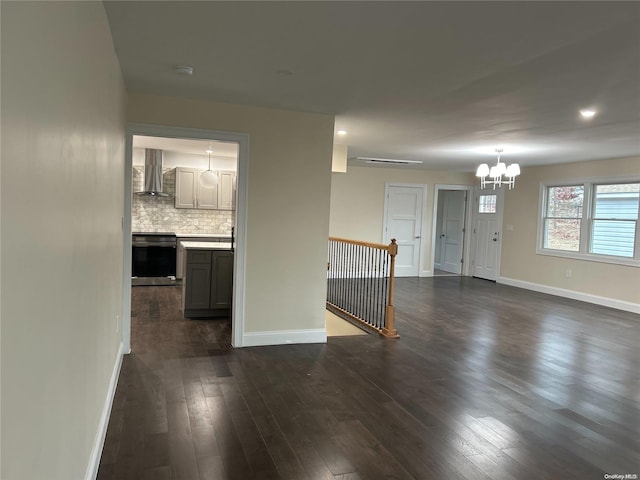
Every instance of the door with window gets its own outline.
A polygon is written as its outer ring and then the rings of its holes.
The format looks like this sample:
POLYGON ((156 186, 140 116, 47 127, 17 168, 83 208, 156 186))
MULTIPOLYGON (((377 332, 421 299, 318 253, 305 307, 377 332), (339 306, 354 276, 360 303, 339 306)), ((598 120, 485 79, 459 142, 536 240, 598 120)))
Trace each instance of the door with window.
POLYGON ((419 276, 420 261, 422 221, 424 196, 426 187, 422 185, 388 184, 386 188, 385 209, 384 242, 388 244, 394 237, 398 245, 398 251, 395 261, 395 276, 419 276))
POLYGON ((472 275, 479 278, 496 281, 498 275, 501 229, 502 189, 494 190, 476 190, 474 202, 473 243, 472 247, 473 257, 472 275))

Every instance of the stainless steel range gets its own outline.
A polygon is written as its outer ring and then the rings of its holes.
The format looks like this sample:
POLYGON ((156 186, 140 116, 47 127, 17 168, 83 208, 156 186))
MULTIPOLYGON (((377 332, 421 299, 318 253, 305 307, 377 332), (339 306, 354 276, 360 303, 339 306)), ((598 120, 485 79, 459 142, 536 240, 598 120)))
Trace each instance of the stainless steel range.
POLYGON ((177 239, 175 233, 165 232, 143 232, 132 234, 132 285, 170 285, 175 283, 176 267, 176 253, 177 239))

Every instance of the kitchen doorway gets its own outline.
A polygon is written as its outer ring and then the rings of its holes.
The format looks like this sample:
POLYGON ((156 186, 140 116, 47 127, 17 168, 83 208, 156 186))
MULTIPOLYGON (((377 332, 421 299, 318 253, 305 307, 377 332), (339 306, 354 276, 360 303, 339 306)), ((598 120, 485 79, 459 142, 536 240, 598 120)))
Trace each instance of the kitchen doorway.
MULTIPOLYGON (((242 347, 243 332, 245 269, 248 150, 249 144, 248 135, 242 133, 224 132, 144 124, 128 124, 126 134, 125 157, 125 194, 122 224, 123 236, 123 292, 122 339, 125 353, 131 352, 132 246, 132 233, 154 233, 168 231, 194 239, 203 238, 220 240, 232 236, 226 230, 233 228, 233 291, 231 303, 231 346, 242 347), (160 195, 167 192, 147 192, 147 179, 142 179, 145 175, 146 161, 140 168, 140 157, 145 155, 146 149, 166 150, 165 174, 160 173, 161 178, 168 178, 172 193, 170 197, 160 195), (215 188, 202 189, 206 182, 192 183, 193 192, 185 192, 189 173, 201 174, 213 169, 218 177, 215 188), (161 203, 146 203, 154 207, 152 212, 141 212, 136 210, 135 222, 132 213, 132 207, 144 210, 144 205, 135 202, 137 192, 159 198, 161 203), (221 152, 225 146, 235 151, 232 166, 230 158, 211 158, 216 151, 221 152), (177 198, 183 199, 192 195, 195 203, 190 206, 178 205, 177 198), (221 198, 220 205, 210 203, 221 198), (206 215, 215 210, 219 215, 206 215), (181 209, 189 214, 179 215, 181 209), (225 232, 215 232, 216 227, 225 232), (198 204, 198 192, 202 200, 198 204), (202 165, 202 158, 208 161, 202 165), (164 208, 163 212, 155 206, 164 208), (138 172, 134 167, 138 163, 138 172), (223 162, 216 165, 215 161, 223 162)), ((180 283, 180 271, 168 276, 170 285, 172 280, 180 283)), ((176 250, 180 243, 177 239, 176 250)))
POLYGON ((459 185, 436 185, 434 195, 434 202, 432 236, 432 268, 433 276, 452 276, 469 275, 468 263, 470 244, 467 233, 469 229, 471 212, 469 207, 472 187, 459 185))

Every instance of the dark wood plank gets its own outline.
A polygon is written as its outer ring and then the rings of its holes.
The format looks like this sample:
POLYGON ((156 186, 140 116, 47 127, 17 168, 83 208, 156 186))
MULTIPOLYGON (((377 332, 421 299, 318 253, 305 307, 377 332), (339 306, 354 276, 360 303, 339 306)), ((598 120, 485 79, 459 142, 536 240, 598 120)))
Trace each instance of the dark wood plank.
POLYGON ((180 315, 180 289, 175 287, 136 287, 132 293, 132 353, 124 359, 99 470, 99 480, 156 479, 293 479, 348 480, 388 478, 429 480, 435 478, 527 480, 604 478, 604 473, 640 473, 640 405, 636 396, 640 388, 640 316, 466 277, 399 278, 396 287, 396 320, 402 339, 390 341, 374 336, 334 337, 326 344, 231 349, 229 319, 187 320, 180 315))

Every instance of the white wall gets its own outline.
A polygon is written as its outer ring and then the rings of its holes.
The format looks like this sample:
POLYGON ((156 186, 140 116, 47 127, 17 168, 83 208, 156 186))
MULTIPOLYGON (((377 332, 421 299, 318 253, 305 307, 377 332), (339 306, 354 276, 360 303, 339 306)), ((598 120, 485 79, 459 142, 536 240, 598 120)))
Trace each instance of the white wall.
POLYGON ((250 137, 249 153, 246 272, 245 344, 284 340, 288 334, 283 333, 257 337, 258 332, 286 332, 292 330, 324 330, 325 320, 327 240, 328 234, 332 151, 333 147, 333 120, 332 116, 164 97, 130 94, 128 98, 127 118, 129 122, 248 133, 250 137))
POLYGON ((607 177, 629 175, 638 175, 640 171, 640 157, 621 159, 614 159, 539 167, 531 167, 524 169, 514 190, 505 192, 505 199, 503 223, 503 241, 501 255, 501 277, 601 297, 640 304, 640 268, 631 266, 618 265, 540 255, 536 255, 536 246, 540 193, 540 183, 592 177, 607 177), (572 269, 572 276, 568 279, 565 274, 567 269, 572 269), (506 230, 507 225, 513 226, 513 230, 506 230))
POLYGON ((472 185, 475 178, 472 174, 466 173, 412 169, 365 167, 349 167, 347 173, 332 173, 331 199, 330 235, 340 237, 378 243, 383 241, 383 227, 385 182, 424 184, 428 185, 424 211, 425 233, 423 237, 424 259, 422 270, 424 274, 430 274, 433 211, 435 184, 472 185))
POLYGON ((124 88, 102 2, 2 2, 2 179, 1 251, 2 255, 2 467, 0 475, 3 480, 75 480, 84 478, 91 458, 120 345, 120 334, 116 332, 116 317, 122 309, 122 230, 124 155, 124 88))

